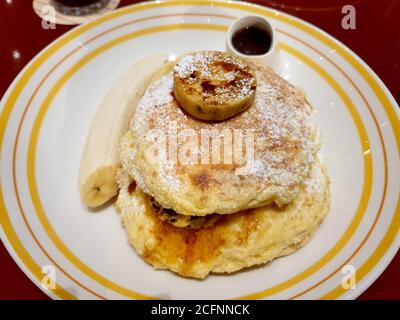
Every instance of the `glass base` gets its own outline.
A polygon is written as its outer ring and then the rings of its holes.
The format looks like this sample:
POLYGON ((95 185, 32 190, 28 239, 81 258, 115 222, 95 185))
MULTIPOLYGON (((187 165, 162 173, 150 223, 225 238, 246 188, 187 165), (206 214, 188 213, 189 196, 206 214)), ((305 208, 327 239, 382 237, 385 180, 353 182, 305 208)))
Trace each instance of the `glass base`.
POLYGON ((82 16, 95 13, 107 6, 110 2, 112 0, 100 0, 97 2, 89 5, 83 6, 76 6, 76 7, 64 5, 54 0, 51 2, 57 11, 65 15, 76 16, 82 16))

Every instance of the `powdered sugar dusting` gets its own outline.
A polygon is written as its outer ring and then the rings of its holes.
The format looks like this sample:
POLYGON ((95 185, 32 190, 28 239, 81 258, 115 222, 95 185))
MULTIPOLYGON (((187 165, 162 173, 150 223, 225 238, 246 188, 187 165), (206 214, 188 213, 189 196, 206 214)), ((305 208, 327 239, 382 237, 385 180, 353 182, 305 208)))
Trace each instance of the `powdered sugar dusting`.
MULTIPOLYGON (((200 55, 197 54, 193 55, 187 55, 182 58, 179 62, 179 63, 175 65, 173 70, 181 77, 189 77, 195 70, 196 69, 195 64, 205 66, 205 64, 206 60, 205 60, 203 55, 200 55)), ((204 67, 202 67, 204 73, 208 70, 204 67)))
POLYGON ((152 109, 164 106, 172 102, 174 99, 172 94, 173 90, 173 82, 172 73, 167 73, 169 74, 163 76, 157 81, 150 85, 136 107, 136 111, 134 116, 132 119, 131 124, 131 128, 145 131, 148 130, 148 123, 147 118, 152 114, 152 109))
POLYGON ((174 99, 171 94, 173 86, 173 80, 169 73, 169 75, 165 75, 158 81, 150 86, 138 104, 137 109, 144 111, 148 110, 149 108, 153 108, 162 106, 169 103, 174 99))
POLYGON ((222 104, 228 100, 241 100, 254 94, 256 83, 252 70, 240 60, 223 52, 215 51, 204 51, 186 55, 177 63, 173 69, 175 80, 182 84, 182 86, 190 88, 192 94, 196 94, 204 101, 218 104, 222 104), (206 82, 210 88, 206 90, 200 86, 206 82))
POLYGON ((313 165, 310 172, 309 177, 305 179, 304 183, 307 193, 315 195, 323 195, 325 190, 326 190, 325 184, 326 182, 326 178, 323 171, 321 163, 322 163, 322 159, 318 159, 320 164, 313 165))

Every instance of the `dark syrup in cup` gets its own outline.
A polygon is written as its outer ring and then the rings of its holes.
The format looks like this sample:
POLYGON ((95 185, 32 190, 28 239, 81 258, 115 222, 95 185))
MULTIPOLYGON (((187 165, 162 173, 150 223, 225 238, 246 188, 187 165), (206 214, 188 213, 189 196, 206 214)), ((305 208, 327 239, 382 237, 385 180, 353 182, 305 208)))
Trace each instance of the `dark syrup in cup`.
POLYGON ((232 44, 236 50, 243 54, 248 55, 262 55, 268 52, 271 46, 272 40, 270 32, 266 30, 256 26, 247 26, 243 28, 236 31, 233 35, 232 40, 232 44))

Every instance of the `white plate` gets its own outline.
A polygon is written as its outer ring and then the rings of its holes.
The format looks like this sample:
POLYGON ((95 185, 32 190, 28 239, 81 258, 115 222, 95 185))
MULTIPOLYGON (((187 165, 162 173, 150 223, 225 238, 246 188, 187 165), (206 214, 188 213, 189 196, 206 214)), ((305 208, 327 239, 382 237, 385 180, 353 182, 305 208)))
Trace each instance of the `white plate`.
POLYGON ((72 30, 46 48, 23 70, 10 87, 1 102, 0 138, 1 144, 1 187, 0 208, 1 238, 11 255, 36 285, 52 283, 43 275, 46 270, 54 271, 57 287, 43 290, 53 298, 107 299, 156 297, 163 298, 273 298, 278 299, 355 298, 367 288, 387 266, 400 245, 399 169, 400 128, 398 106, 384 85, 368 66, 339 42, 318 29, 294 17, 262 7, 237 2, 201 1, 157 1, 126 7, 72 30), (317 109, 317 120, 324 134, 323 152, 331 177, 332 204, 328 216, 310 243, 294 254, 261 267, 227 276, 211 276, 202 281, 186 279, 165 271, 157 271, 143 261, 129 246, 118 215, 112 206, 96 214, 86 211, 79 200, 77 178, 81 152, 91 119, 109 86, 126 68, 147 55, 160 52, 179 54, 187 51, 224 48, 225 31, 234 18, 249 13, 266 15, 277 29, 284 63, 282 75, 291 82, 304 88, 311 103, 317 109), (343 278, 355 269, 355 287, 342 286, 343 278))

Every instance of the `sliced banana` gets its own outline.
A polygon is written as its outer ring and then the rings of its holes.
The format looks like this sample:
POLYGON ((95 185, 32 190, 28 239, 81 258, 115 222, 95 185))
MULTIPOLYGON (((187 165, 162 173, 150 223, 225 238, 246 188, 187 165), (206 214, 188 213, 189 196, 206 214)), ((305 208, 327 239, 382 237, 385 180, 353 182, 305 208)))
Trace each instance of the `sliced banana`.
POLYGON ((174 94, 176 99, 184 110, 196 118, 203 120, 224 120, 233 116, 241 112, 247 108, 254 102, 256 89, 256 79, 253 70, 244 62, 224 52, 214 51, 205 51, 183 56, 174 67, 174 94))
POLYGON ((83 203, 92 208, 100 206, 115 196, 118 192, 118 188, 115 177, 120 162, 119 155, 119 150, 120 140, 123 134, 127 131, 137 103, 144 93, 150 83, 172 69, 174 62, 169 60, 167 55, 158 55, 149 57, 139 61, 117 80, 106 95, 102 103, 96 113, 92 121, 86 141, 80 164, 79 183, 79 190, 83 203))

